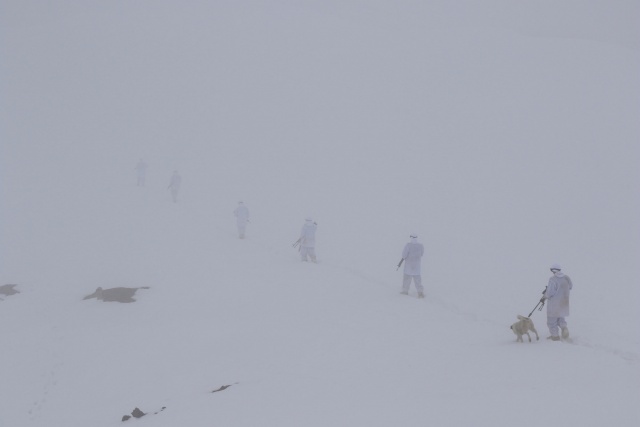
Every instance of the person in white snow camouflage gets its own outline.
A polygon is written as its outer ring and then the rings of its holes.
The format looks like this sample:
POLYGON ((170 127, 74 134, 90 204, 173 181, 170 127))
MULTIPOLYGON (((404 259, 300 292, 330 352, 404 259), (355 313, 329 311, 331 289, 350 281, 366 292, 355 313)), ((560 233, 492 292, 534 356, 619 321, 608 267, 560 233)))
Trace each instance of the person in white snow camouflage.
POLYGON ((145 184, 146 173, 147 165, 142 159, 140 159, 135 168, 135 169, 137 173, 137 186, 144 186, 145 184))
POLYGON ((310 258, 312 262, 316 263, 317 262, 315 250, 315 235, 317 227, 317 223, 313 222, 312 218, 307 217, 301 231, 299 242, 300 246, 299 248, 300 252, 301 260, 306 261, 310 258))
POLYGON ((237 225, 238 229, 239 239, 245 239, 245 232, 246 226, 249 221, 249 212, 248 208, 244 205, 243 201, 239 201, 237 207, 234 211, 234 216, 236 217, 237 225))
POLYGON ((181 177, 178 173, 177 171, 174 171, 170 181, 169 187, 167 188, 171 190, 172 198, 173 202, 177 204, 177 197, 181 184, 181 177))
POLYGON ((408 295, 408 293, 412 279, 418 292, 418 298, 424 298, 424 289, 421 282, 421 259, 424 253, 424 246, 417 241, 417 233, 410 234, 410 242, 405 245, 402 255, 402 261, 404 261, 404 271, 403 284, 401 294, 408 295))
POLYGON ((547 306, 547 324, 551 335, 548 338, 554 341, 560 341, 559 329, 563 339, 569 339, 569 332, 565 318, 569 315, 569 306, 570 292, 573 286, 570 278, 561 271, 561 265, 554 264, 549 268, 554 275, 550 278, 540 302, 546 302, 547 306))

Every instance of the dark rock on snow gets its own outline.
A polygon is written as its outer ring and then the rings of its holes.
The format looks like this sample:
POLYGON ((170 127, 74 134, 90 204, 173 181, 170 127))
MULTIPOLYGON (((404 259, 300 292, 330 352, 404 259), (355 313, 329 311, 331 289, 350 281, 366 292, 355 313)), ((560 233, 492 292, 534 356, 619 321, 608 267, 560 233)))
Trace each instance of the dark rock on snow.
POLYGON ((20 293, 20 292, 14 289, 17 285, 15 284, 7 284, 0 286, 0 295, 10 296, 15 294, 20 293))
POLYGON ((222 386, 218 389, 212 391, 211 393, 213 393, 217 392, 222 391, 232 386, 230 385, 224 385, 222 386))
MULTIPOLYGON (((137 407, 132 411, 131 415, 124 415, 122 418, 122 422, 126 421, 132 418, 140 418, 148 414, 146 413, 145 413, 137 407)), ((154 411, 154 415, 159 413, 165 410, 167 408, 163 406, 159 411, 155 412, 154 411)))
POLYGON ((140 418, 147 414, 143 413, 140 409, 136 407, 133 411, 132 414, 132 416, 136 418, 140 418))
POLYGON ((106 302, 110 302, 131 303, 136 301, 133 297, 138 289, 149 289, 149 287, 131 288, 124 287, 120 287, 104 289, 102 287, 98 287, 94 293, 84 297, 83 300, 94 298, 106 302))

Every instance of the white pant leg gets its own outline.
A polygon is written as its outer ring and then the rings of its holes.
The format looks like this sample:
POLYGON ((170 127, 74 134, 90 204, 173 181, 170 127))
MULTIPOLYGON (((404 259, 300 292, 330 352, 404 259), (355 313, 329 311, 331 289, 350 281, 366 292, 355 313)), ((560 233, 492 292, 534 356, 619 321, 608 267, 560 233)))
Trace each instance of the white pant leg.
POLYGON ((414 282, 416 288, 419 293, 423 293, 424 291, 424 289, 421 282, 421 276, 419 275, 415 275, 417 276, 412 276, 414 281, 414 282))
POLYGON ((408 293, 410 287, 411 281, 411 276, 404 274, 403 279, 402 291, 406 293, 408 293))
POLYGON ((558 320, 558 326, 561 328, 565 328, 567 327, 567 323, 565 318, 563 317, 559 317, 558 320))
POLYGON ((402 287, 403 292, 408 292, 409 290, 412 279, 418 292, 423 293, 424 289, 421 282, 421 276, 419 275, 410 275, 404 274, 403 281, 403 289, 402 287))
MULTIPOLYGON (((564 321, 564 318, 554 317, 547 316, 547 325, 549 329, 551 336, 558 337, 559 335, 559 329, 561 321, 564 321)), ((566 327, 566 321, 564 324, 565 324, 566 327)))
POLYGON ((314 247, 301 247, 300 252, 301 257, 302 261, 307 261, 307 257, 308 257, 312 260, 310 261, 316 262, 316 258, 315 249, 314 247))

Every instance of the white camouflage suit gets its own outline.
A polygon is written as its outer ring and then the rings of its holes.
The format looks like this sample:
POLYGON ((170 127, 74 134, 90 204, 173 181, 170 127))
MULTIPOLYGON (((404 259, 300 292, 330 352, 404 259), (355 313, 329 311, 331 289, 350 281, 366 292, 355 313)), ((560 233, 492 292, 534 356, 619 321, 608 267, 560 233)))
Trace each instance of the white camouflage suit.
POLYGON ((147 165, 142 159, 140 159, 135 168, 135 169, 137 173, 137 185, 139 186, 143 186, 145 185, 145 181, 147 165))
POLYGON ((300 255, 302 261, 307 261, 308 256, 312 262, 317 262, 316 258, 315 247, 315 233, 317 228, 317 224, 313 222, 312 218, 307 218, 302 228, 300 236, 300 255))
POLYGON ((172 190, 171 191, 172 199, 174 203, 177 203, 177 198, 179 190, 180 190, 182 178, 181 177, 178 173, 177 171, 174 171, 173 175, 172 175, 168 189, 172 190))
POLYGON ((562 329, 563 338, 568 338, 569 334, 565 317, 569 316, 570 310, 569 299, 571 290, 573 285, 569 277, 561 272, 560 266, 556 264, 552 266, 553 275, 549 280, 547 287, 544 293, 544 297, 547 305, 547 324, 552 337, 559 337, 559 328, 562 329))
POLYGON ((236 218, 238 230, 239 238, 244 240, 246 226, 248 222, 249 218, 249 211, 242 201, 238 202, 238 207, 234 210, 234 214, 236 218))
POLYGON ((412 280, 413 279, 416 288, 420 297, 423 295, 424 289, 421 282, 421 259, 424 253, 424 246, 417 241, 417 235, 413 234, 411 237, 411 241, 405 245, 402 255, 402 259, 404 260, 404 272, 402 293, 407 294, 412 280))

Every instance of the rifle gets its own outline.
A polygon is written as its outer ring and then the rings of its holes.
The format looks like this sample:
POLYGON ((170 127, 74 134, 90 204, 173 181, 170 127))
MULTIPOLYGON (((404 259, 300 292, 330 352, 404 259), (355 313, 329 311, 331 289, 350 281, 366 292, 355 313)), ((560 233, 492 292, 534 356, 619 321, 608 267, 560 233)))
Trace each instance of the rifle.
POLYGON ((404 260, 404 258, 401 258, 401 259, 397 266, 396 271, 399 269, 402 264, 404 260))
MULTIPOLYGON (((535 311, 537 307, 539 311, 541 311, 542 310, 545 304, 546 299, 543 297, 534 308, 528 316, 529 318, 535 311), (541 307, 538 308, 538 305, 539 306, 541 307)), ((547 289, 545 286, 545 289, 542 291, 543 295, 546 291, 547 289)))

